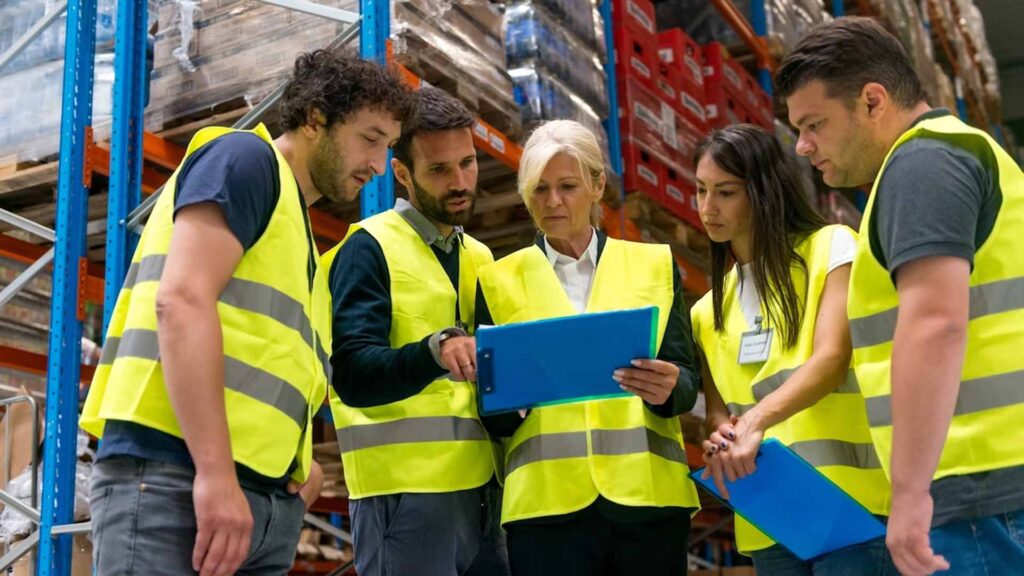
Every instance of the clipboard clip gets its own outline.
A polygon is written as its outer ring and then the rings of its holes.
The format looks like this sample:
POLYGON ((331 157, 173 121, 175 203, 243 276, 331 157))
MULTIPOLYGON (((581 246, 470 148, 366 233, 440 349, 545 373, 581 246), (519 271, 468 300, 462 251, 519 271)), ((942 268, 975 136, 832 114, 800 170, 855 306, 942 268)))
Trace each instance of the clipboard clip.
POLYGON ((493 359, 494 354, 493 349, 487 348, 477 350, 477 379, 478 389, 480 394, 486 394, 493 393, 495 389, 495 384, 493 376, 493 359))
POLYGON ((756 328, 756 333, 760 335, 763 331, 763 318, 760 314, 754 317, 754 321, 756 328))

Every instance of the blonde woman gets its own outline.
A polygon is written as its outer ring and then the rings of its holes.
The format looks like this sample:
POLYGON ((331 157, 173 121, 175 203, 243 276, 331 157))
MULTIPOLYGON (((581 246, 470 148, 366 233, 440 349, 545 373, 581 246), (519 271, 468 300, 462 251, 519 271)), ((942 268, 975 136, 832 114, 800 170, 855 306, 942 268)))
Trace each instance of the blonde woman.
POLYGON ((639 359, 610 375, 633 396, 552 406, 485 420, 494 435, 508 437, 503 515, 513 575, 679 575, 686 571, 686 546, 691 514, 699 507, 696 492, 690 480, 677 416, 693 407, 700 383, 678 274, 668 246, 632 243, 610 238, 594 229, 592 216, 605 188, 605 166, 594 134, 574 121, 554 121, 538 127, 524 148, 518 187, 540 233, 535 244, 480 269, 477 320, 481 324, 502 324, 592 312, 658 306, 657 359, 639 359))

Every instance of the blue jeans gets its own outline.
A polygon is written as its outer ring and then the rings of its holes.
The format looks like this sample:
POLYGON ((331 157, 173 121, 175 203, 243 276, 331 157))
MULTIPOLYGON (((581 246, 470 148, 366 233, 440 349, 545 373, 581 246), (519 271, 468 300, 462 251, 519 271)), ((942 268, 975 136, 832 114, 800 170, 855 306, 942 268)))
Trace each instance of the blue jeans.
POLYGON ((504 535, 500 527, 500 488, 493 482, 479 488, 446 493, 405 493, 350 500, 356 570, 360 576, 508 576, 509 569, 504 535))
POLYGON ((950 565, 950 570, 939 573, 960 576, 996 576, 1024 573, 1024 509, 1013 512, 949 523, 931 530, 930 539, 933 550, 945 558, 950 565))
POLYGON ((879 538, 865 543, 841 549, 812 560, 802 561, 780 545, 775 545, 769 548, 750 553, 758 576, 900 576, 885 545, 884 538, 879 538))
MULTIPOLYGON (((192 496, 194 471, 162 462, 128 457, 104 459, 95 464, 91 480, 90 500, 92 516, 93 561, 96 575, 104 576, 172 576, 195 575, 191 565, 197 527, 192 496)), ((298 496, 269 494, 243 488, 254 520, 249 555, 235 574, 249 576, 283 576, 292 568, 305 512, 304 504, 298 496)))

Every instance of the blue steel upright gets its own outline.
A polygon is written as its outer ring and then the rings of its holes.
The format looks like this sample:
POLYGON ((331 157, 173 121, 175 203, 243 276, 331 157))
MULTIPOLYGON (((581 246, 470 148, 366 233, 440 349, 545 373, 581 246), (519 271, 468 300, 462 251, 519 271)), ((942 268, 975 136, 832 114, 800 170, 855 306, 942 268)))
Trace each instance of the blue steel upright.
POLYGON ((104 296, 104 318, 103 333, 105 336, 138 237, 126 227, 127 216, 140 203, 143 154, 143 119, 145 83, 147 2, 143 0, 119 0, 115 41, 115 75, 113 87, 113 121, 111 141, 106 247, 106 266, 104 296))
POLYGON ((845 4, 844 0, 832 0, 832 13, 833 17, 837 18, 845 16, 845 4))
MULTIPOLYGON (((385 64, 387 57, 386 45, 390 35, 390 19, 389 0, 360 0, 360 9, 362 17, 360 24, 360 57, 385 64)), ((362 188, 361 195, 360 209, 361 219, 390 209, 394 201, 394 183, 390 166, 391 154, 389 150, 387 165, 383 174, 375 177, 362 188)))
POLYGON ((69 0, 66 24, 66 44, 62 103, 57 207, 55 228, 56 234, 47 376, 47 393, 42 502, 39 549, 38 575, 70 575, 71 535, 65 534, 51 539, 52 526, 72 523, 75 498, 75 479, 82 325, 77 316, 80 259, 84 257, 88 190, 84 184, 85 133, 92 120, 92 108, 97 0, 69 0))
MULTIPOLYGON (((759 37, 763 40, 767 40, 768 28, 766 0, 751 0, 750 4, 751 16, 751 23, 755 33, 759 37)), ((757 77, 760 85, 768 95, 773 95, 773 86, 772 73, 769 69, 760 67, 760 63, 758 63, 757 77)))
POLYGON ((617 92, 618 86, 617 79, 614 35, 612 17, 612 0, 602 0, 599 9, 603 22, 607 56, 604 68, 607 80, 607 89, 610 113, 608 118, 603 121, 609 144, 609 152, 612 171, 616 174, 621 176, 623 172, 618 96, 617 92))

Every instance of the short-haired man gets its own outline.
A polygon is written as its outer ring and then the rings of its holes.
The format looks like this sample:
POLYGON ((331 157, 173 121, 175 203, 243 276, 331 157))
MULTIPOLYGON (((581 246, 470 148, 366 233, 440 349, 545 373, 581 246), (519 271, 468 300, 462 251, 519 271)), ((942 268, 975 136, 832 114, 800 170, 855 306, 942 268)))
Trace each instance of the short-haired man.
POLYGON ((251 132, 209 127, 196 134, 148 220, 117 302, 81 421, 82 428, 102 438, 91 486, 95 569, 100 574, 183 575, 284 574, 292 567, 305 508, 317 495, 322 476, 312 459, 311 418, 324 399, 329 379, 329 294, 309 225, 307 206, 324 196, 334 201, 352 200, 371 177, 385 173, 388 147, 395 142, 415 102, 405 84, 376 64, 322 50, 299 56, 279 107, 285 132, 274 140, 262 124, 251 132))
POLYGON ((808 157, 829 185, 837 187, 874 186, 863 220, 852 270, 848 307, 857 379, 866 401, 873 441, 892 484, 893 500, 886 541, 897 566, 903 574, 927 574, 948 568, 953 574, 1018 574, 1024 561, 1024 374, 1024 224, 1024 173, 987 133, 968 126, 943 109, 931 109, 911 62, 897 40, 872 19, 844 17, 815 29, 795 47, 776 74, 778 92, 788 105, 790 122, 800 131, 796 152, 808 157))
POLYGON ((475 119, 460 102, 440 89, 421 88, 416 116, 404 127, 391 164, 397 180, 408 192, 409 200, 398 199, 394 208, 353 225, 343 243, 323 257, 329 271, 334 320, 332 408, 350 496, 356 567, 359 574, 442 576, 463 575, 498 576, 509 573, 499 523, 496 444, 488 438, 477 413, 473 340, 466 332, 473 326, 477 269, 493 260, 489 249, 463 232, 462 227, 473 216, 478 170, 472 132, 475 119))

